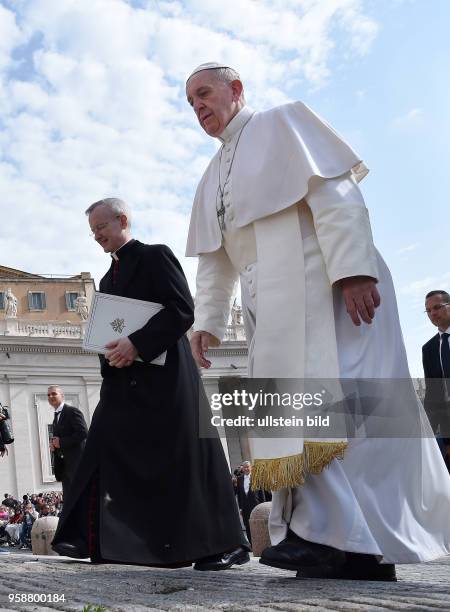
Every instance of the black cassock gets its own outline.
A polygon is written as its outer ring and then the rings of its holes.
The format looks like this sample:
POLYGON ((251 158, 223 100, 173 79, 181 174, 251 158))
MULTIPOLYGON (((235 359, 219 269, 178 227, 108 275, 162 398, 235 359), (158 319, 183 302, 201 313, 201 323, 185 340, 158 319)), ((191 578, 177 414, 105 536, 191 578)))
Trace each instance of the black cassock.
POLYGON ((62 513, 53 543, 63 542, 74 543, 86 556, 125 563, 160 565, 191 561, 247 545, 241 529, 229 471, 219 437, 199 438, 199 409, 209 411, 206 396, 185 333, 193 323, 193 303, 181 266, 169 248, 163 245, 145 245, 134 239, 118 250, 119 270, 113 281, 113 265, 100 284, 100 291, 163 304, 164 308, 130 338, 143 361, 121 369, 110 367, 102 357, 102 384, 99 403, 94 413, 85 449, 62 513), (167 349, 165 366, 151 365, 151 361, 167 349))

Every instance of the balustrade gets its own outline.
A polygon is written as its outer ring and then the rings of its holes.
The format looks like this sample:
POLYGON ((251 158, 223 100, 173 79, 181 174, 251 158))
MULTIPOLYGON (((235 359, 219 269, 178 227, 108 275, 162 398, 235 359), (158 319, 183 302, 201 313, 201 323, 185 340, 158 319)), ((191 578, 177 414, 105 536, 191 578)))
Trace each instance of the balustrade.
POLYGON ((6 318, 0 320, 0 335, 7 336, 53 337, 64 338, 82 338, 84 334, 85 325, 78 323, 74 323, 55 321, 37 321, 22 319, 6 318))

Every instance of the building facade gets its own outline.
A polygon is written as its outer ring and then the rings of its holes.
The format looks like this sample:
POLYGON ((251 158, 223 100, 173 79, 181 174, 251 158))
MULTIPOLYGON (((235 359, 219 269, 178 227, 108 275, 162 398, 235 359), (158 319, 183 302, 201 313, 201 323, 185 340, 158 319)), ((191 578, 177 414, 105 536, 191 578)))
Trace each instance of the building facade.
MULTIPOLYGON (((67 403, 77 406, 83 413, 89 425, 99 398, 101 380, 98 355, 83 350, 82 344, 86 323, 86 314, 96 288, 90 273, 83 272, 71 277, 53 276, 39 276, 0 266, 0 403, 9 409, 15 441, 8 448, 9 454, 0 460, 0 494, 9 493, 15 496, 61 489, 61 485, 54 478, 49 447, 54 412, 47 401, 47 389, 49 385, 60 385, 64 391, 67 403)), ((232 319, 221 346, 209 352, 213 366, 202 374, 208 396, 218 391, 221 379, 231 376, 246 376, 247 347, 240 309, 234 305, 232 319)), ((226 431, 220 431, 224 449, 232 467, 249 457, 247 442, 234 438, 226 439, 226 431)))
POLYGON ((97 354, 83 352, 82 345, 85 323, 83 303, 89 304, 95 290, 94 280, 88 272, 70 277, 44 277, 0 266, 0 403, 8 407, 15 440, 8 448, 9 454, 0 460, 0 489, 16 496, 29 492, 37 492, 60 488, 53 475, 49 443, 54 412, 47 402, 47 387, 52 384, 58 384, 64 389, 67 402, 80 407, 88 423, 98 401, 101 380, 97 354))

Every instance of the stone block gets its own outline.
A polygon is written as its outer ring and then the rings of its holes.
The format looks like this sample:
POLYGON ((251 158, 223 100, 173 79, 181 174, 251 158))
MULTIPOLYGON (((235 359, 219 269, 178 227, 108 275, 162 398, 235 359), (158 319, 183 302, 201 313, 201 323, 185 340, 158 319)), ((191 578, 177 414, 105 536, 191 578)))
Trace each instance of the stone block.
POLYGON ((55 556, 59 554, 52 550, 51 543, 54 537, 59 519, 53 516, 39 517, 34 523, 31 532, 32 553, 35 555, 49 555, 55 556))
POLYGON ((261 556, 262 551, 271 545, 268 527, 268 521, 271 508, 273 502, 263 502, 255 507, 252 511, 249 519, 252 542, 252 548, 254 556, 261 556))

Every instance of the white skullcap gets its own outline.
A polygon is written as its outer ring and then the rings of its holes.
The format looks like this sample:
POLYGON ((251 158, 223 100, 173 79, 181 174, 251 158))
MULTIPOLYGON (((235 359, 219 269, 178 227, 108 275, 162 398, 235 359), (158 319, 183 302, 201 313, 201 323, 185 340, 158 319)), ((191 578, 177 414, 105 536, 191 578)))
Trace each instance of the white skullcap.
POLYGON ((200 65, 196 68, 194 70, 188 77, 186 81, 186 84, 192 76, 199 72, 207 70, 226 68, 230 68, 230 66, 221 63, 215 62, 208 62, 200 65))

